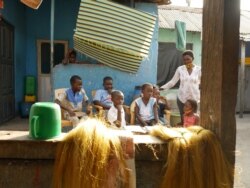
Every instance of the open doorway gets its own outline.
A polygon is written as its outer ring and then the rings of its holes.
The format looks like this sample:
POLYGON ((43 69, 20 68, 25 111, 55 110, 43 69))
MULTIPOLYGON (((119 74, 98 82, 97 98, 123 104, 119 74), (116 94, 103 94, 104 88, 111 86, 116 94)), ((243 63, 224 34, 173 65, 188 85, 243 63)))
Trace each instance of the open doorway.
POLYGON ((7 121, 11 119, 15 116, 15 95, 14 66, 14 27, 10 24, 0 17, 0 124, 7 121))
MULTIPOLYGON (((157 68, 158 66, 157 75, 157 83, 160 87, 161 86, 171 80, 174 75, 176 70, 179 66, 183 64, 182 58, 182 54, 183 52, 176 49, 176 45, 175 43, 167 42, 159 42, 158 53, 158 61, 157 68)), ((189 50, 193 50, 193 44, 191 43, 187 43, 186 45, 186 49, 189 50)), ((176 85, 177 88, 179 85, 179 81, 176 85)))
MULTIPOLYGON (((50 41, 48 40, 37 40, 37 51, 38 57, 37 61, 38 65, 38 101, 44 101, 42 102, 51 101, 52 97, 51 88, 51 82, 50 78, 51 74, 50 57, 50 41)), ((65 56, 68 50, 68 41, 54 41, 54 62, 53 67, 61 63, 65 56)))

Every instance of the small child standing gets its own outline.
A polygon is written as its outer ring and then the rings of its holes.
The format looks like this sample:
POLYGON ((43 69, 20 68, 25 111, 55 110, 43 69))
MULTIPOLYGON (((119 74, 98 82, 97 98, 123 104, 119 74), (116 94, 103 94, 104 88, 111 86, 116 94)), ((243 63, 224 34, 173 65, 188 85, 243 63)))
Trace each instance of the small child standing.
POLYGON ((88 98, 85 91, 82 87, 82 80, 80 76, 75 75, 70 78, 70 80, 71 88, 67 89, 64 93, 58 96, 58 98, 56 98, 55 102, 60 105, 60 106, 64 111, 64 113, 62 114, 64 117, 64 119, 71 121, 74 128, 79 123, 79 119, 77 115, 75 114, 78 112, 82 112, 83 110, 83 104, 87 106, 87 108, 86 113, 89 114, 90 112, 90 108, 88 100, 88 98))
POLYGON ((158 113, 159 119, 161 124, 166 125, 167 125, 171 122, 168 122, 164 116, 165 114, 165 110, 170 110, 170 108, 166 98, 162 96, 160 96, 160 91, 158 86, 156 85, 154 86, 153 87, 153 97, 156 98, 158 113))
POLYGON ((150 125, 151 126, 158 123, 159 121, 157 106, 156 99, 152 97, 153 95, 153 85, 148 83, 142 85, 142 97, 137 98, 135 101, 135 112, 137 119, 139 122, 141 126, 146 126, 150 125))
POLYGON ((185 102, 183 110, 184 110, 184 122, 183 126, 186 127, 188 127, 194 125, 198 125, 199 123, 199 117, 197 113, 197 111, 198 105, 196 101, 190 99, 185 102))
POLYGON ((111 99, 113 103, 113 104, 109 110, 108 113, 107 118, 108 116, 108 120, 111 124, 112 125, 119 128, 124 128, 126 127, 125 114, 123 106, 124 98, 124 96, 122 92, 117 90, 113 91, 112 91, 111 95, 111 99))

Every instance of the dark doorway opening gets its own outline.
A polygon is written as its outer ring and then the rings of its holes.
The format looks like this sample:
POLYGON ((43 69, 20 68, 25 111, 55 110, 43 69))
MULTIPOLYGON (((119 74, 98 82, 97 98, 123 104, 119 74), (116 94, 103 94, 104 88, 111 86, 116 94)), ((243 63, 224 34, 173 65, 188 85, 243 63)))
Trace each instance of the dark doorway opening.
MULTIPOLYGON (((174 75, 177 68, 181 65, 182 65, 182 51, 177 50, 176 48, 176 44, 175 43, 159 42, 158 55, 158 62, 157 79, 157 83, 160 87, 161 86, 171 80, 174 75)), ((186 44, 186 49, 188 50, 192 50, 193 48, 193 44, 189 43, 186 44)), ((177 87, 179 86, 179 82, 178 82, 175 87, 177 87)))
POLYGON ((0 16, 0 124, 7 121, 11 119, 15 116, 15 92, 14 88, 15 84, 14 79, 14 27, 8 23, 2 18, 0 16))

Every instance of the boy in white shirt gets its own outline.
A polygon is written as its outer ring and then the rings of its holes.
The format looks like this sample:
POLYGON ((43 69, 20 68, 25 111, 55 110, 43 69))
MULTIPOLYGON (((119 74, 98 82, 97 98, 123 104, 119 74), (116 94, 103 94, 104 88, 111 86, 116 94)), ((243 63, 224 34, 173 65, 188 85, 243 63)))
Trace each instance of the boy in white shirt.
POLYGON ((111 124, 112 125, 119 128, 125 128, 126 124, 125 117, 125 113, 123 108, 124 96, 122 92, 117 90, 116 90, 111 93, 111 99, 113 103, 113 104, 109 110, 108 113, 108 120, 111 124))

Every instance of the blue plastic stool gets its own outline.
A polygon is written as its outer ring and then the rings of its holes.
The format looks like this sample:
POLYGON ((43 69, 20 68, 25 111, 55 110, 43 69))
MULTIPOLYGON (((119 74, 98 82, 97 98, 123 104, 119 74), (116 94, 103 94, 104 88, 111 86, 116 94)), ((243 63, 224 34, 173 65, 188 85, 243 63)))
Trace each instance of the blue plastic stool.
POLYGON ((20 116, 23 118, 28 118, 29 116, 29 114, 32 104, 35 104, 31 102, 21 102, 20 105, 20 116))

